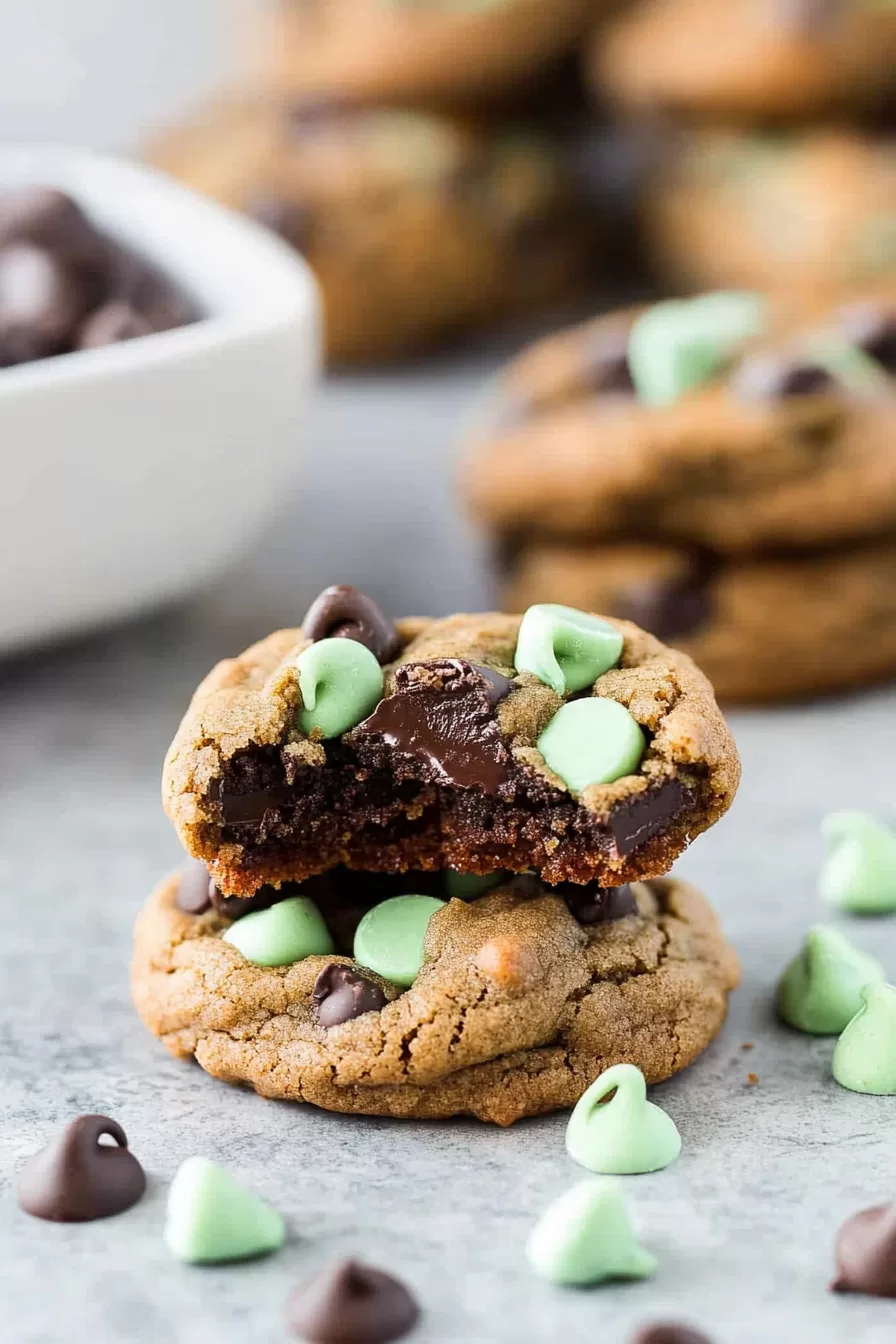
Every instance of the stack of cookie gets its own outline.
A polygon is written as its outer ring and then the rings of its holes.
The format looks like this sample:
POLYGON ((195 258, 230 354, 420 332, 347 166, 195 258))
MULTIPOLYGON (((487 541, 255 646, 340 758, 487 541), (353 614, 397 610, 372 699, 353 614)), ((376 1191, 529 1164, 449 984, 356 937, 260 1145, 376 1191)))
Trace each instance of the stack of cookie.
POLYGON ((647 262, 662 281, 683 290, 736 286, 804 291, 866 284, 896 270, 896 147, 883 132, 896 106, 896 7, 874 0, 639 0, 594 37, 588 61, 598 95, 625 121, 663 123, 652 168, 645 181, 641 211, 647 262))
POLYGON ((264 35, 262 78, 250 94, 225 97, 151 147, 150 159, 188 184, 262 219, 307 256, 322 286, 330 360, 373 362, 411 353, 448 336, 568 301, 580 291, 599 248, 563 133, 574 93, 559 72, 604 0, 508 0, 470 5, 449 0, 411 7, 388 0, 284 0, 264 35))
POLYGON ((561 602, 630 619, 690 652, 725 701, 775 700, 850 687, 896 674, 896 281, 805 309, 732 290, 620 312, 540 341, 503 375, 489 422, 474 437, 465 483, 469 503, 495 539, 508 610, 520 610, 534 602, 561 602))
POLYGON ((300 628, 280 631, 212 671, 196 692, 166 759, 163 790, 166 809, 192 859, 159 886, 137 923, 132 987, 141 1018, 169 1049, 226 1081, 247 1083, 263 1095, 310 1102, 332 1110, 426 1118, 464 1113, 501 1123, 573 1103, 608 1065, 628 1061, 655 1082, 686 1066, 719 1031, 738 967, 709 906, 691 886, 664 875, 684 846, 723 816, 740 779, 736 749, 707 681, 690 660, 631 624, 564 608, 534 607, 521 618, 494 613, 392 622, 357 590, 338 586, 320 595, 300 628))

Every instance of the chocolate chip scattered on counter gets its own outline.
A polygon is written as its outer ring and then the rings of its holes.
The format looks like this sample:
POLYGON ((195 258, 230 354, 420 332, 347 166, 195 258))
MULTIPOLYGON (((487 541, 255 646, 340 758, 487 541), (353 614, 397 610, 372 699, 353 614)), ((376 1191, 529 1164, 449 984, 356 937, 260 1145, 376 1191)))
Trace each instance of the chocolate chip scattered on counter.
POLYGON ((199 915, 205 913, 212 905, 212 889, 214 885, 210 877, 207 866, 201 860, 190 858, 182 865, 176 899, 177 906, 184 914, 199 915))
POLYGON ((322 969, 315 982, 313 993, 313 1001, 317 1018, 322 1027, 332 1027, 353 1019, 367 1012, 380 1010, 388 1000, 379 985, 361 975, 351 967, 343 964, 332 963, 322 969))
POLYGON ((108 1217, 125 1211, 140 1199, 146 1189, 146 1177, 141 1165, 130 1151, 124 1130, 116 1121, 101 1115, 89 1114, 76 1118, 27 1163, 18 1180, 18 1201, 21 1208, 33 1216, 55 1222, 83 1222, 108 1217), (102 1136, 112 1137, 114 1145, 100 1144, 102 1136))
POLYGON ((333 585, 322 592, 311 605, 301 625, 306 638, 317 641, 327 638, 348 638, 364 645, 383 663, 390 661, 398 653, 399 637, 394 624, 370 597, 350 585, 333 585))
POLYGON ((832 1290, 838 1292, 853 1292, 896 1299, 896 1202, 888 1205, 876 1206, 857 1213, 847 1220, 839 1229, 836 1240, 837 1275, 831 1285, 832 1290))
POLYGON ((709 1338, 701 1332, 685 1325, 663 1322, 641 1327, 632 1338, 630 1344, 711 1344, 709 1338))
POLYGON ((387 1344, 406 1335, 417 1322, 419 1315, 417 1303, 404 1285, 390 1275, 352 1260, 345 1260, 325 1268, 295 1291, 286 1304, 286 1322, 291 1334, 311 1344, 387 1344))

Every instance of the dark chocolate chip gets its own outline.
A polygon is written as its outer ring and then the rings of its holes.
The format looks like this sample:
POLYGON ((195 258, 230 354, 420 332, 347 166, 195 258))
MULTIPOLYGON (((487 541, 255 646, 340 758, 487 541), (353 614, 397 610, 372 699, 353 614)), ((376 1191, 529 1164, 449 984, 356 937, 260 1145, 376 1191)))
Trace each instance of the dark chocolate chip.
POLYGON ((205 863, 198 859, 190 858, 184 864, 181 870, 176 899, 177 906, 184 913, 198 915, 205 913, 212 906, 212 892, 215 888, 205 863))
POLYGON ((832 1291, 860 1293, 887 1298, 896 1298, 896 1203, 865 1209, 850 1218, 840 1227, 836 1240, 837 1275, 831 1285, 832 1291))
POLYGON ((407 1334, 418 1321, 419 1309, 414 1299, 404 1285, 390 1275, 352 1260, 346 1260, 324 1268, 292 1294, 286 1305, 286 1324, 292 1334, 313 1344, 386 1344, 407 1334))
POLYGON ((152 333, 154 329, 150 322, 126 302, 115 299, 97 309, 83 322, 75 342, 79 349, 91 349, 129 340, 152 333))
POLYGON ((290 892, 265 885, 251 897, 227 897, 222 894, 215 884, 210 884, 210 902, 217 912, 229 919, 236 920, 248 914, 267 909, 285 899, 290 892))
POLYGON ((102 246, 101 236, 74 200, 54 187, 31 186, 4 192, 0 199, 0 248, 15 243, 28 243, 51 251, 71 260, 95 260, 102 246))
POLYGON ((364 645, 383 663, 390 661, 398 653, 399 637, 394 623, 386 617, 371 598, 350 585, 333 585, 322 592, 311 605, 302 623, 303 632, 306 638, 315 641, 327 638, 350 638, 364 645))
POLYGON ((711 1344, 709 1338, 699 1331, 685 1325, 662 1322, 640 1328, 632 1338, 631 1344, 711 1344))
POLYGON ((322 969, 315 982, 312 998, 319 1024, 326 1028, 338 1025, 371 1011, 379 1011, 387 1002, 386 996, 378 985, 362 976, 351 967, 337 963, 332 963, 322 969))
POLYGON ((553 887, 545 886, 547 892, 561 896, 578 922, 588 926, 604 922, 610 922, 638 913, 638 907, 629 884, 618 887, 602 887, 596 884, 561 883, 553 887))
POLYGON ((608 821, 619 856, 626 857, 648 840, 666 828, 670 822, 677 818, 691 802, 689 792, 679 780, 671 779, 656 787, 649 789, 626 802, 619 802, 610 811, 608 821))
POLYGON ((633 622, 662 640, 672 639, 692 634, 707 623, 712 613, 710 573, 700 569, 695 569, 673 579, 648 581, 630 586, 619 596, 614 608, 617 615, 633 622))
POLYGON ((843 310, 840 315, 840 327, 851 343, 873 358, 888 372, 896 375, 896 309, 888 309, 872 301, 868 301, 853 305, 843 310))
POLYGON ((287 786, 272 786, 271 788, 253 791, 243 794, 221 792, 219 796, 225 825, 260 825, 269 810, 288 805, 296 800, 293 793, 287 786))
POLYGON ((373 738, 416 763, 413 774, 420 776, 420 766, 427 781, 462 788, 477 788, 493 794, 506 779, 510 758, 494 716, 495 705, 509 691, 513 683, 501 674, 457 658, 401 665, 395 672, 393 693, 382 700, 372 714, 353 731, 352 740, 361 745, 373 738))
POLYGON ((14 364, 42 358, 59 353, 70 347, 88 300, 84 287, 73 273, 50 251, 30 243, 13 243, 0 250, 0 363, 14 364))
POLYGON ((24 1211, 36 1217, 57 1222, 85 1222, 121 1213, 137 1202, 146 1190, 146 1177, 141 1165, 129 1150, 125 1133, 118 1123, 104 1116, 90 1114, 71 1121, 62 1132, 30 1160, 21 1173, 18 1184, 18 1203, 24 1211), (115 1142, 114 1146, 99 1144, 100 1136, 110 1136, 115 1142))
POLYGON ((836 380, 830 371, 809 361, 782 354, 757 354, 746 357, 740 364, 733 377, 732 386, 737 396, 746 401, 759 401, 764 402, 817 394, 829 391, 836 385, 836 380))
POLYGON ((633 395, 634 387, 629 368, 627 356, 629 330, 613 326, 609 328, 599 327, 584 346, 582 364, 583 376, 587 389, 601 395, 612 394, 633 395))

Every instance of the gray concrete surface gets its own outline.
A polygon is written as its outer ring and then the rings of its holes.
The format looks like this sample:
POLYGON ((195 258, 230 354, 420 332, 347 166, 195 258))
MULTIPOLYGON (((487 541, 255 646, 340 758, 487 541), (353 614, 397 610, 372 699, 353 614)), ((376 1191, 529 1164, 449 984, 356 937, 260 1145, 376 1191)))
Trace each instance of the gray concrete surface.
MULTIPOLYGON (((131 921, 150 887, 179 855, 157 799, 160 759, 194 683, 211 662, 281 623, 295 623, 319 586, 341 578, 366 585, 393 609, 443 612, 487 600, 479 555, 450 503, 451 445, 480 377, 473 365, 462 360, 404 375, 335 382, 322 399, 301 483, 257 552, 201 600, 143 623, 0 666, 0 1174, 0 1339, 6 1344, 266 1344, 285 1339, 280 1307, 290 1287, 315 1265, 349 1251, 393 1270, 413 1284, 425 1309, 416 1340, 492 1344, 569 1340, 624 1344, 636 1323, 670 1315, 700 1323, 718 1344, 889 1341, 896 1337, 896 1303, 829 1295, 833 1234, 844 1215, 895 1193, 896 1098, 864 1098, 842 1091, 828 1075, 831 1046, 778 1028, 768 1008, 775 978, 808 924, 822 915, 815 893, 821 816, 831 807, 865 805, 893 818, 896 697, 888 691, 801 708, 734 716, 745 767, 742 791, 729 817, 685 857, 678 868, 713 896, 743 960, 744 980, 721 1038, 687 1074, 655 1092, 679 1124, 685 1148, 672 1169, 625 1182, 633 1214, 661 1267, 652 1282, 579 1292, 554 1289, 533 1279, 521 1252, 529 1227, 546 1204, 582 1174, 564 1155, 562 1116, 520 1124, 506 1133, 467 1122, 424 1125, 346 1118, 261 1100, 172 1060, 136 1021, 128 1000, 127 967, 131 921), (148 1197, 128 1214, 107 1222, 61 1228, 31 1220, 16 1210, 10 1182, 22 1160, 68 1117, 92 1109, 122 1121, 152 1180, 148 1197), (161 1241, 166 1186, 181 1158, 198 1152, 225 1163, 284 1211, 292 1231, 287 1248, 267 1261, 233 1268, 195 1269, 174 1263, 161 1241)), ((849 933, 896 971, 896 920, 850 923, 849 933)), ((197 499, 197 526, 214 526, 197 499)))

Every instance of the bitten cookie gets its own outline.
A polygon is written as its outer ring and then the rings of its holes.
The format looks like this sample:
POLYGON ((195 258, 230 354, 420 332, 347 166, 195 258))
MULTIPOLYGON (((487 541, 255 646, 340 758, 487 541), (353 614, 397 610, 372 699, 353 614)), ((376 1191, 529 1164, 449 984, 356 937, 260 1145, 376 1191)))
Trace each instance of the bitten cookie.
POLYGON ((199 687, 166 757, 163 782, 164 806, 189 854, 206 861, 223 892, 249 897, 261 886, 304 879, 340 864, 370 872, 452 867, 465 872, 536 870, 548 881, 598 882, 606 887, 666 872, 679 853, 728 809, 740 777, 736 748, 707 681, 689 659, 631 625, 576 612, 533 609, 522 618, 494 613, 389 622, 363 593, 338 587, 321 594, 300 628, 283 630, 215 668, 199 687))
POLYGON ((689 653, 711 681, 719 700, 744 702, 781 699, 846 689, 896 675, 896 538, 892 537, 832 551, 790 556, 727 558, 670 546, 612 543, 576 546, 546 542, 527 546, 510 562, 504 577, 503 596, 507 606, 518 609, 534 602, 564 602, 635 620, 689 653))
POLYGON ((565 300, 581 286, 589 268, 588 224, 561 155, 548 137, 521 129, 485 130, 440 117, 392 111, 351 110, 337 104, 288 104, 231 100, 206 109, 192 124, 176 129, 149 150, 151 161, 192 187, 252 215, 274 229, 308 258, 322 289, 328 352, 333 361, 378 361, 416 352, 423 345, 565 300))
POLYGON ((419 1118, 468 1114, 506 1126, 521 1117, 572 1105, 603 1068, 623 1061, 638 1065, 650 1083, 666 1078, 691 1062, 716 1035, 725 1017, 727 993, 738 983, 737 961, 708 905, 695 889, 675 879, 634 885, 594 923, 582 924, 558 895, 548 894, 534 878, 515 879, 472 902, 455 899, 437 909, 423 932, 423 963, 411 987, 403 990, 345 955, 310 954, 289 964, 257 965, 227 940, 241 928, 211 907, 196 915, 178 908, 179 877, 176 873, 161 884, 136 923, 132 977, 134 1000, 145 1025, 178 1057, 193 1056, 207 1072, 226 1081, 246 1083, 264 1096, 302 1101, 336 1111, 419 1118))
POLYGON ((893 141, 834 129, 785 135, 739 135, 722 131, 684 132, 670 140, 642 189, 641 216, 645 247, 651 263, 663 280, 677 288, 698 290, 715 286, 744 286, 815 295, 883 280, 896 273, 896 148, 893 141))
POLYGON ((450 0, 428 0, 422 4, 407 4, 399 0, 326 0, 322 3, 284 5, 271 18, 263 56, 265 84, 286 96, 335 98, 342 102, 430 107, 465 106, 514 94, 574 46, 598 13, 607 8, 606 0, 450 0))
POLYGON ((762 549, 796 550, 896 532, 896 289, 883 286, 795 319, 749 293, 718 293, 611 315, 541 341, 512 364, 499 383, 489 422, 474 438, 465 475, 465 491, 475 514, 514 550, 540 537, 588 542, 682 542, 728 555, 762 549))
POLYGON ((757 123, 818 117, 835 113, 864 114, 879 112, 896 91, 896 15, 891 4, 835 0, 644 0, 595 37, 592 60, 596 88, 629 111, 670 113, 677 116, 757 123))

